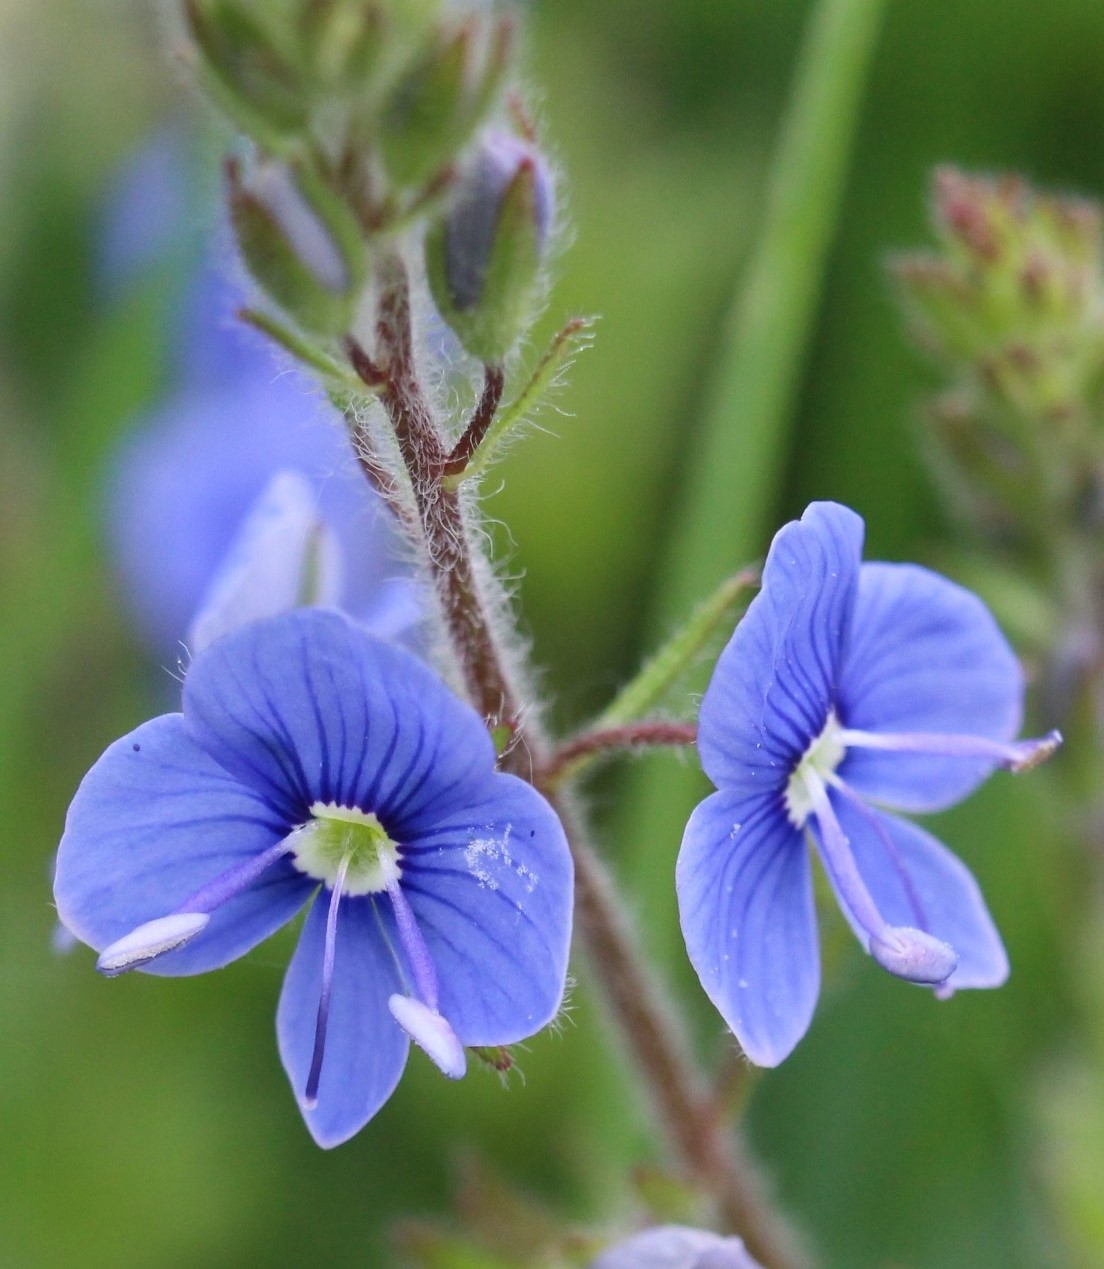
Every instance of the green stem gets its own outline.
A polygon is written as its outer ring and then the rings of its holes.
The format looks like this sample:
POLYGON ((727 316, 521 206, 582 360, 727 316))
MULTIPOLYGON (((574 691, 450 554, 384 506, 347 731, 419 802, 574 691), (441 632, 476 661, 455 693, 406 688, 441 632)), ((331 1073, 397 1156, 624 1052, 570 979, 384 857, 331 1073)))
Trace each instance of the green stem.
POLYGON ((668 691, 693 664, 704 648, 708 646, 719 626, 729 620, 747 588, 758 583, 758 573, 754 570, 745 570, 724 580, 710 596, 698 606, 681 628, 644 666, 594 722, 593 730, 617 728, 640 718, 652 710, 668 691))
POLYGON ((315 371, 328 386, 343 388, 363 397, 364 384, 350 372, 347 367, 321 350, 310 340, 304 337, 293 328, 271 315, 260 310, 245 308, 238 311, 238 318, 267 336, 286 352, 315 371))
POLYGON ((481 476, 499 456, 503 445, 519 425, 524 423, 538 404, 543 394, 566 368, 574 355, 588 345, 593 323, 590 318, 574 318, 559 331, 528 381, 514 401, 494 416, 479 443, 461 469, 446 472, 444 486, 454 488, 464 481, 481 476))
POLYGON ((680 522, 670 541, 657 599, 660 620, 676 618, 738 560, 753 557, 762 547, 761 533, 775 502, 786 451, 786 439, 820 291, 825 261, 836 227, 867 70, 885 0, 819 0, 805 34, 792 95, 769 176, 761 233, 720 341, 713 385, 687 473, 680 522), (723 532, 718 532, 720 509, 724 509, 723 532))

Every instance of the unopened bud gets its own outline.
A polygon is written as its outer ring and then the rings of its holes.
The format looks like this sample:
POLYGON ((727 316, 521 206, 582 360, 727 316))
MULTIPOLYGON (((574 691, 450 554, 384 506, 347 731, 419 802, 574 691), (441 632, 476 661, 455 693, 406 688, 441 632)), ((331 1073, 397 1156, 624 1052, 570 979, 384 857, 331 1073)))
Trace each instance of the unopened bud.
POLYGON ((532 145, 504 132, 490 129, 484 136, 445 216, 431 231, 426 246, 431 289, 439 309, 467 351, 487 364, 501 362, 526 326, 533 307, 552 224, 554 201, 551 175, 544 159, 532 145))
POLYGON ((293 134, 304 127, 309 111, 301 75, 293 59, 280 48, 272 33, 260 22, 251 7, 239 0, 185 0, 185 19, 201 55, 201 63, 213 95, 244 129, 266 139, 293 134))
POLYGON ((228 168, 231 217, 244 261, 260 286, 307 331, 334 336, 347 330, 365 280, 365 252, 357 221, 341 199, 307 171, 271 161, 257 165, 244 179, 235 165, 228 168))
POLYGON ((458 29, 440 37, 399 82, 386 110, 380 137, 381 152, 388 175, 398 187, 417 188, 429 183, 454 160, 456 153, 463 148, 490 109, 509 68, 513 39, 513 25, 504 19, 490 25, 473 17, 458 29))

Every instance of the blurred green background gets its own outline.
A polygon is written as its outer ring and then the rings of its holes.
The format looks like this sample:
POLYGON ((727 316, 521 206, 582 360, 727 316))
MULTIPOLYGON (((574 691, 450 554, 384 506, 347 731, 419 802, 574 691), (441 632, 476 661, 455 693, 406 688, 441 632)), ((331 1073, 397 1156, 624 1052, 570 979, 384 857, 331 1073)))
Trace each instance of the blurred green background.
MULTIPOLYGON (((583 980, 568 1026, 534 1040, 507 1092, 482 1071, 451 1086, 415 1055, 397 1095, 357 1140, 328 1155, 310 1144, 278 1063, 272 1025, 288 937, 221 973, 196 980, 97 979, 86 950, 52 956, 48 867, 75 784, 107 743, 161 706, 102 553, 102 493, 105 458, 137 409, 154 400, 164 375, 167 278, 111 309, 96 301, 93 271, 97 214, 121 164, 167 113, 188 109, 184 77, 153 5, 97 0, 0 0, 0 832, 0 1267, 389 1265, 388 1222, 438 1210, 475 1151, 570 1218, 597 1225, 630 1211, 626 1169, 655 1156, 634 1083, 583 980)), ((598 338, 538 432, 509 458, 490 512, 510 526, 513 572, 524 574, 525 621, 560 725, 571 726, 605 702, 650 644, 649 585, 679 493, 724 313, 759 219, 764 175, 808 6, 795 0, 635 0, 634 4, 547 0, 532 4, 531 55, 543 130, 565 176, 573 242, 562 258, 547 325, 578 312, 601 314, 598 338)), ((811 1032, 791 1060, 756 1085, 749 1130, 781 1200, 840 1269, 1008 1269, 1104 1263, 1104 1093, 1090 1044, 1101 1046, 1101 963, 1084 952, 1084 849, 1058 801, 1059 777, 1048 771, 1023 784, 1001 776, 937 827, 976 870, 1012 954, 1013 978, 999 993, 964 993, 945 1005, 888 978, 830 929, 841 950, 811 1032)), ((922 559, 954 573, 957 546, 917 454, 917 399, 933 380, 904 339, 882 265, 891 250, 925 241, 926 175, 941 160, 989 171, 1012 169, 1057 188, 1104 193, 1104 9, 1097 0, 891 0, 876 56, 774 511, 732 562, 763 552, 774 528, 816 496, 841 499, 866 516, 871 556, 922 559)), ((678 949, 671 875, 684 806, 669 821, 608 844, 673 984, 688 997, 703 1051, 718 1054, 724 1039, 678 949)), ((613 830, 618 796, 640 791, 640 771, 607 773, 592 787, 596 812, 613 830)), ((716 506, 715 533, 724 542, 728 506, 716 506)))

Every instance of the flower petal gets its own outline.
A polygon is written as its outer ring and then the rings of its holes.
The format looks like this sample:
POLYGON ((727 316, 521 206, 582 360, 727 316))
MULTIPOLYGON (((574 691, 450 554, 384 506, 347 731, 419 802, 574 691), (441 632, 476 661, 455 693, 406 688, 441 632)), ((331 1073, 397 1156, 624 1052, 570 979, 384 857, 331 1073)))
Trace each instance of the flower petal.
POLYGON ((587 1269, 759 1269, 758 1263, 750 1257, 739 1238, 722 1236, 712 1232, 682 1226, 668 1225, 647 1230, 607 1250, 589 1265, 587 1269))
POLYGON ((402 886, 435 963, 440 991, 439 1009, 465 1045, 510 1044, 533 1034, 555 1018, 563 997, 571 929, 574 868, 561 824, 547 802, 528 784, 510 775, 492 774, 480 794, 461 810, 447 816, 402 849, 402 886))
POLYGON ((306 477, 296 470, 282 469, 274 475, 240 526, 224 560, 208 586, 204 599, 188 630, 185 643, 195 655, 219 637, 258 619, 308 605, 335 606, 340 598, 342 561, 338 544, 329 526, 320 518, 317 496, 306 477))
POLYGON ((861 555, 863 522, 855 513, 834 503, 813 503, 800 520, 785 525, 774 538, 764 568, 762 586, 719 659, 700 709, 698 746, 703 767, 715 785, 744 797, 783 787, 802 753, 824 727, 835 698, 835 682, 849 627, 861 555))
POLYGON ((492 741, 479 715, 453 695, 429 667, 407 652, 373 637, 339 613, 319 610, 300 610, 252 624, 216 642, 194 662, 184 683, 184 713, 198 740, 222 765, 282 809, 290 823, 304 821, 314 801, 359 808, 378 815, 392 837, 401 842, 415 833, 420 816, 439 807, 442 798, 454 805, 468 786, 479 788, 496 761, 492 741))
MULTIPOLYGON (((71 804, 57 858, 54 895, 64 925, 98 951, 147 922, 168 915, 208 882, 276 844, 287 831, 267 803, 219 767, 193 740, 181 715, 156 717, 113 744, 87 774, 71 804)), ((165 975, 195 974, 224 965, 248 951, 293 917, 311 893, 311 884, 282 859, 246 890, 214 911, 206 928, 185 945, 143 966, 146 972, 165 975)))
MULTIPOLYGON (((864 883, 888 924, 919 929, 948 944, 958 956, 957 966, 940 989, 997 987, 1004 982, 1010 969, 1004 947, 973 875, 957 857, 924 829, 892 815, 856 805, 852 800, 833 794, 833 803, 864 883)), ((865 949, 867 937, 841 906, 865 949)))
POLYGON ((676 881, 682 928, 689 955, 705 990, 753 1063, 774 1067, 787 1056, 808 1028, 819 992, 819 954, 810 865, 801 834, 788 821, 778 794, 741 799, 725 791, 709 797, 696 808, 687 826, 677 864, 676 881))
POLYGON ((316 1023, 321 992, 328 905, 319 901, 311 907, 284 982, 277 1013, 277 1030, 280 1055, 310 1132, 318 1144, 328 1148, 342 1143, 361 1129, 382 1106, 397 1085, 407 1059, 409 1040, 388 1010, 388 998, 403 989, 390 947, 398 944, 387 907, 374 896, 343 897, 338 915, 333 976, 325 1047, 316 1105, 308 1110, 302 1102, 314 1052, 316 1023))
MULTIPOLYGON (((977 596, 937 574, 915 565, 872 563, 861 568, 851 641, 840 674, 839 716, 844 727, 871 732, 965 734, 1003 742, 1013 739, 1021 726, 1024 685, 1020 664, 986 607, 977 596)), ((853 789, 876 801, 910 811, 934 811, 957 803, 992 772, 993 762, 851 748, 839 773, 853 789)))

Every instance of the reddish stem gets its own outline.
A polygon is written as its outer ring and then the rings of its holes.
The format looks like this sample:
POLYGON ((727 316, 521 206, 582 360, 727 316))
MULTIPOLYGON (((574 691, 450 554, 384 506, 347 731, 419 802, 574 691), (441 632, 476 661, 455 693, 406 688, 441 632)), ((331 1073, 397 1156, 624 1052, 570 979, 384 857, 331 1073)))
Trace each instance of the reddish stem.
POLYGON ((503 368, 498 365, 486 365, 483 389, 480 400, 466 429, 445 461, 444 472, 445 476, 453 476, 463 472, 472 456, 485 436, 497 412, 503 393, 505 378, 503 368))
POLYGON ((565 742, 553 753, 541 774, 542 781, 554 787, 577 760, 584 757, 611 754, 617 751, 644 747, 681 746, 695 744, 697 739, 697 727, 693 724, 656 721, 644 721, 611 728, 602 728, 582 733, 565 742))

